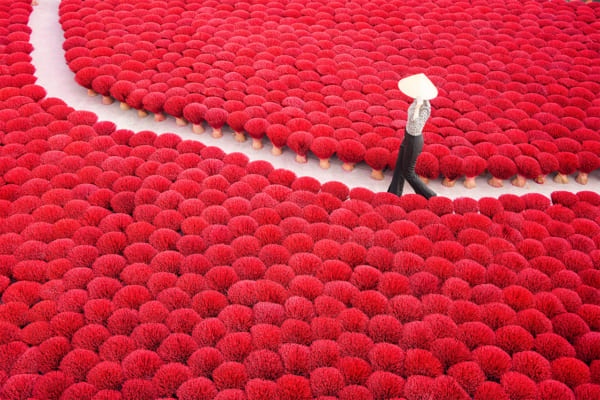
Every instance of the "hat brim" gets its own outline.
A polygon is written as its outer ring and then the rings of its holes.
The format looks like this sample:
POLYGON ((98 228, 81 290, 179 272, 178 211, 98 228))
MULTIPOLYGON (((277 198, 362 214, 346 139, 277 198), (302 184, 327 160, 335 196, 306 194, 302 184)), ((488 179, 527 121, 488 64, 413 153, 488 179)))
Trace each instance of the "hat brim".
POLYGON ((412 98, 421 98, 425 100, 430 100, 436 98, 438 95, 438 90, 428 77, 422 73, 412 75, 402 79, 398 83, 399 90, 406 95, 412 98))

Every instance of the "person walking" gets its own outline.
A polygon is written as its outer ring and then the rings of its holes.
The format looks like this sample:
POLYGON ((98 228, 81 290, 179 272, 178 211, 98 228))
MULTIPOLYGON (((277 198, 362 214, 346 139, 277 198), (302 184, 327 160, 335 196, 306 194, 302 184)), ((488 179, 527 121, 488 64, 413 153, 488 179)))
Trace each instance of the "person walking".
POLYGON ((436 97, 438 93, 437 89, 427 76, 421 73, 407 77, 399 81, 398 86, 401 92, 414 99, 407 111, 407 119, 404 137, 400 147, 391 183, 388 189, 388 192, 401 196, 403 192, 403 187, 406 179, 416 193, 428 199, 437 195, 436 193, 425 184, 415 172, 415 167, 417 159, 423 148, 424 143, 423 134, 423 129, 431 114, 431 107, 430 100, 436 97))

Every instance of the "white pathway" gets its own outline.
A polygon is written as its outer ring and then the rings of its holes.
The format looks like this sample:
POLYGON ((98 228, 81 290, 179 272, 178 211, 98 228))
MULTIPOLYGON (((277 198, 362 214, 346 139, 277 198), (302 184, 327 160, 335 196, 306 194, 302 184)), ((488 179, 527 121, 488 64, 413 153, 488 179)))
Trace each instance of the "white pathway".
MULTIPOLYGON (((351 172, 343 171, 340 160, 333 160, 329 170, 320 169, 317 157, 309 157, 308 163, 300 164, 295 161, 295 154, 287 148, 281 156, 271 156, 271 145, 265 141, 263 150, 253 150, 250 139, 244 143, 235 142, 232 135, 224 129, 224 138, 214 139, 210 134, 210 128, 202 135, 193 134, 190 127, 179 127, 171 117, 160 123, 155 122, 152 117, 138 118, 136 111, 122 111, 117 102, 109 106, 102 104, 100 96, 89 97, 85 89, 79 86, 74 80, 74 75, 67 66, 64 58, 62 29, 58 21, 58 7, 61 0, 39 0, 40 4, 34 7, 29 24, 32 29, 31 42, 34 48, 32 53, 33 63, 36 69, 37 83, 45 88, 49 96, 63 99, 67 104, 76 109, 92 111, 98 115, 99 119, 113 121, 120 129, 129 129, 134 131, 149 130, 159 133, 173 132, 185 139, 197 140, 209 146, 218 146, 228 153, 241 152, 247 155, 250 160, 266 160, 273 164, 275 168, 283 168, 291 170, 298 176, 312 176, 321 182, 332 181, 342 182, 351 188, 362 187, 378 192, 387 190, 391 177, 391 171, 386 171, 384 181, 377 181, 370 177, 371 169, 364 163, 360 164, 351 172)), ((600 192, 600 171, 595 171, 590 177, 588 185, 577 184, 571 176, 569 184, 556 184, 550 179, 542 186, 531 181, 523 188, 514 187, 507 180, 503 188, 494 188, 488 185, 484 176, 477 179, 477 189, 465 189, 460 179, 452 189, 441 185, 441 180, 430 182, 430 186, 440 195, 451 198, 468 197, 478 199, 482 197, 497 197, 506 193, 521 195, 534 191, 549 196, 553 191, 564 190, 575 192, 587 190, 600 192)), ((404 188, 405 193, 414 193, 407 183, 404 188)))

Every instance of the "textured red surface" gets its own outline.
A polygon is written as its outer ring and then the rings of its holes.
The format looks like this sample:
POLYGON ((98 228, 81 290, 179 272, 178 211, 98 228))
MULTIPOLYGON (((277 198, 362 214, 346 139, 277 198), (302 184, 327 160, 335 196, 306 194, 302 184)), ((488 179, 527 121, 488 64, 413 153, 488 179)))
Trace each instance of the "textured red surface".
POLYGON ((251 162, 241 153, 232 154, 172 135, 122 130, 88 112, 75 111, 56 98, 45 98, 44 90, 11 65, 28 62, 27 17, 32 7, 24 2, 11 2, 0 22, 9 33, 5 45, 8 68, 2 70, 1 108, 0 192, 0 397, 4 399, 157 399, 303 399, 336 397, 342 399, 426 398, 477 399, 592 399, 600 395, 600 195, 592 192, 554 192, 550 199, 538 194, 480 199, 423 198, 415 195, 397 196, 302 178, 262 161, 251 162))
POLYGON ((91 0, 62 0, 59 17, 65 32, 64 55, 79 84, 160 116, 164 112, 179 118, 187 115, 195 125, 203 121, 217 129, 229 121, 235 130, 258 140, 266 135, 277 148, 288 147, 303 160, 309 150, 326 161, 334 153, 347 164, 365 161, 376 171, 395 162, 394 149, 386 145, 386 139, 401 137, 409 99, 397 90, 398 80, 413 73, 426 72, 438 87, 440 96, 432 101, 434 113, 427 127, 422 176, 453 181, 458 177, 482 174, 486 168, 465 169, 458 160, 444 158, 431 146, 442 145, 454 156, 465 160, 470 154, 484 157, 494 178, 506 180, 517 173, 525 178, 542 180, 550 171, 568 174, 593 170, 599 166, 600 69, 595 61, 599 59, 598 5, 579 2, 541 2, 367 1, 349 4, 326 1, 217 2, 213 1, 135 1, 126 3, 91 0), (525 164, 521 159, 517 166, 503 158, 490 158, 490 151, 506 157, 529 156, 525 164), (339 144, 335 148, 315 141, 314 148, 306 133, 314 138, 329 137, 339 144), (187 104, 207 107, 195 114, 182 112, 187 104), (570 140, 577 148, 561 149, 559 141, 570 140), (244 111, 248 120, 244 125, 234 113, 244 111), (372 163, 372 148, 385 162, 372 163), (436 156, 439 167, 428 158, 430 152, 436 156), (558 148, 548 150, 556 141, 558 148), (524 150, 522 144, 534 145, 524 150))

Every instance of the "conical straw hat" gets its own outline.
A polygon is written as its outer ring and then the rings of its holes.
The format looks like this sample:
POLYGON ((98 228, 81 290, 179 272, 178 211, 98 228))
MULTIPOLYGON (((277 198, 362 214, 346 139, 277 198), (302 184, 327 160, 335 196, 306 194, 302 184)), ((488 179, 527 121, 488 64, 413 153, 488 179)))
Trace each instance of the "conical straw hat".
POLYGON ((412 98, 420 97, 425 100, 431 100, 438 96, 438 90, 428 77, 422 73, 418 74, 412 75, 402 79, 398 83, 399 90, 406 95, 412 98))

